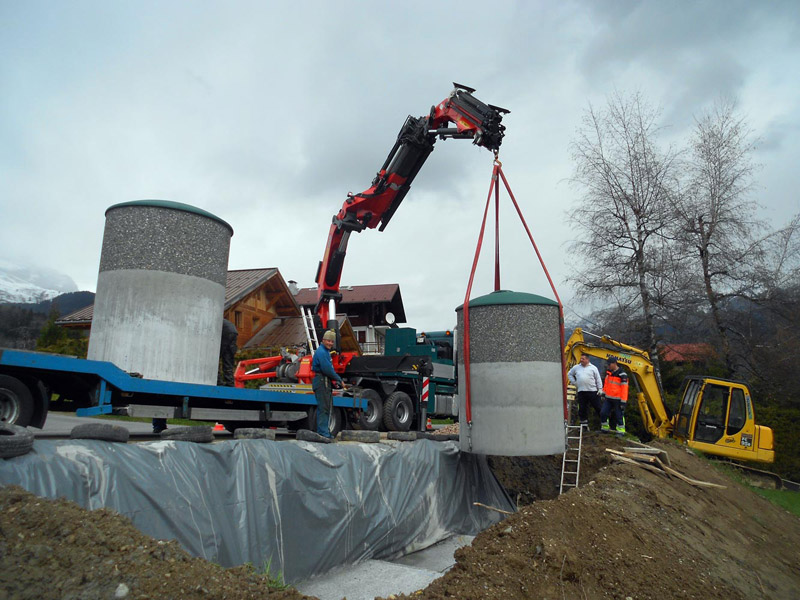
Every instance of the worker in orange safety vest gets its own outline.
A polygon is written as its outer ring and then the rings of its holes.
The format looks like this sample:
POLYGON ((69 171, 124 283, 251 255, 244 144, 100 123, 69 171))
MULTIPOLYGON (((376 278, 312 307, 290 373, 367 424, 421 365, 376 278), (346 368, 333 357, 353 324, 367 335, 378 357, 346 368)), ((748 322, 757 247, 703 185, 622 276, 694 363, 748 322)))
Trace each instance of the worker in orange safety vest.
POLYGON ((600 414, 601 432, 613 432, 619 435, 625 434, 624 411, 627 403, 629 386, 628 381, 628 375, 620 369, 616 357, 608 357, 607 362, 607 369, 602 394, 605 399, 600 414))

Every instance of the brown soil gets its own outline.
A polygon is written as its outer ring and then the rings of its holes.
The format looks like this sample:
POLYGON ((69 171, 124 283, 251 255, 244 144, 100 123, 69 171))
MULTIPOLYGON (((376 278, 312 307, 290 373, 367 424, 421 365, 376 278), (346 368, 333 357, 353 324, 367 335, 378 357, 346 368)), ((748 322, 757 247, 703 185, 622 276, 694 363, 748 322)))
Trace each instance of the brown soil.
POLYGON ((0 600, 93 600, 121 598, 136 599, 218 599, 241 600, 267 597, 278 600, 296 600, 306 598, 295 590, 271 590, 267 578, 256 574, 247 566, 228 569, 188 555, 175 541, 160 541, 141 534, 126 518, 106 509, 88 511, 69 501, 39 498, 17 487, 0 488, 0 600))
MULTIPOLYGON (((561 457, 491 458, 492 469, 521 507, 520 511, 476 537, 472 545, 457 551, 457 566, 426 589, 407 597, 417 599, 589 599, 598 598, 641 599, 686 598, 709 599, 796 598, 800 587, 800 564, 796 547, 800 537, 800 520, 725 477, 708 462, 671 443, 652 444, 667 451, 674 468, 691 478, 726 485, 725 489, 699 487, 634 466, 612 463, 606 448, 622 448, 622 440, 593 433, 584 439, 580 487, 558 496, 561 457)), ((15 487, 0 488, 0 600, 34 598, 85 599, 114 598, 122 583, 128 588, 127 598, 245 599, 250 598, 307 599, 296 591, 270 589, 268 580, 248 567, 228 569, 189 556, 173 542, 157 541, 138 532, 127 519, 106 510, 89 512, 68 501, 43 500, 15 487)))
POLYGON ((613 463, 605 449, 633 445, 611 436, 591 434, 584 438, 580 487, 558 497, 551 478, 546 486, 532 480, 557 471, 556 485, 560 479, 560 461, 550 457, 531 459, 491 458, 497 478, 524 503, 531 499, 538 500, 476 537, 472 545, 458 550, 454 568, 423 591, 404 597, 419 600, 460 599, 579 599, 611 598, 625 600, 680 598, 723 600, 763 598, 791 599, 800 597, 800 560, 796 546, 800 541, 800 519, 726 477, 710 463, 674 443, 655 442, 650 445, 667 451, 674 469, 693 479, 725 485, 725 489, 694 486, 677 478, 653 473, 634 465, 613 463))

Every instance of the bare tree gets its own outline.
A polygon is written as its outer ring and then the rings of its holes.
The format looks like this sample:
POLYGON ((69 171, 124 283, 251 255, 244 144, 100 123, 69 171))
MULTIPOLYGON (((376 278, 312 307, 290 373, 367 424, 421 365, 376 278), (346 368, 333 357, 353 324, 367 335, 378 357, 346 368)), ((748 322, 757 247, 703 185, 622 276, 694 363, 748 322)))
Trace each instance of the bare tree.
POLYGON ((691 252, 692 262, 699 277, 700 287, 690 286, 687 291, 700 290, 709 313, 712 328, 719 339, 721 354, 730 375, 735 371, 735 364, 730 337, 732 324, 724 318, 723 304, 729 299, 744 296, 751 292, 752 280, 747 275, 762 253, 761 240, 756 237, 765 225, 756 219, 757 205, 748 198, 753 186, 754 165, 751 158, 755 143, 745 122, 735 114, 735 103, 729 101, 718 101, 713 109, 697 118, 687 165, 688 183, 684 194, 676 198, 676 207, 680 221, 680 237, 691 252))
POLYGON ((625 313, 644 322, 650 354, 658 370, 657 336, 654 329, 657 305, 674 291, 665 277, 665 263, 675 260, 665 235, 670 224, 671 196, 674 192, 676 155, 671 149, 663 153, 656 145, 660 112, 647 104, 638 92, 629 96, 613 95, 603 110, 597 112, 590 106, 570 147, 575 168, 572 180, 584 193, 580 205, 569 213, 579 239, 570 245, 578 265, 572 278, 579 297, 615 301, 625 313))
MULTIPOLYGON (((762 260, 752 272, 757 292, 750 302, 758 320, 757 325, 744 332, 742 347, 742 360, 751 378, 762 381, 761 385, 780 391, 774 394, 783 403, 793 397, 795 402, 800 402, 800 378, 786 375, 792 373, 797 343, 800 332, 800 213, 784 227, 773 232, 763 240, 762 260)), ((742 318, 737 318, 737 332, 741 327, 742 318)))

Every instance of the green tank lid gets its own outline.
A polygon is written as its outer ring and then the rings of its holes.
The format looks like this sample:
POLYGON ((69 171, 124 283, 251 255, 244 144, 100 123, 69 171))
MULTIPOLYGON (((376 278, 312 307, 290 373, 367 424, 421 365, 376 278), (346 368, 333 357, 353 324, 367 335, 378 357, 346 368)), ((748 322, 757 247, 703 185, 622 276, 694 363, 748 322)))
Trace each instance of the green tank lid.
POLYGON ((143 206, 163 208, 192 213, 206 217, 216 221, 227 227, 233 236, 233 229, 230 224, 213 214, 202 209, 182 203, 171 201, 155 199, 146 199, 119 203, 111 206, 106 210, 105 214, 116 208, 134 206, 143 206))
MULTIPOLYGON (((508 305, 518 304, 533 305, 543 305, 558 306, 558 303, 548 298, 535 294, 505 290, 499 290, 489 294, 472 299, 469 303, 470 308, 481 306, 508 305)), ((463 310, 463 304, 456 308, 457 311, 463 310)))

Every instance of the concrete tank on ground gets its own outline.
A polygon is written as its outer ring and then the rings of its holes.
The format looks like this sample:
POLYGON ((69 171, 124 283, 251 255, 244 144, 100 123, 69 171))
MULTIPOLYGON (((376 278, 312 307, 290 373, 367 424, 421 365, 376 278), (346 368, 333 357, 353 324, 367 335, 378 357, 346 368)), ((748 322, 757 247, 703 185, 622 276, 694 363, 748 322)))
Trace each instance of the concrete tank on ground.
POLYGON ((126 371, 140 373, 144 378, 216 385, 230 241, 233 231, 229 224, 209 212, 184 204, 160 200, 141 200, 113 205, 106 212, 106 220, 88 352, 89 359, 109 361, 126 371))
POLYGON ((465 406, 465 387, 463 306, 457 307, 458 325, 458 387, 460 426, 460 444, 462 451, 488 455, 512 456, 550 455, 564 453, 563 374, 562 370, 559 308, 556 302, 538 295, 502 290, 471 300, 469 306, 472 428, 468 430, 465 406))

